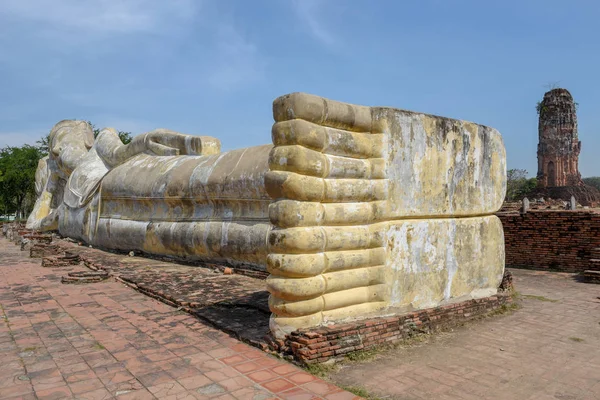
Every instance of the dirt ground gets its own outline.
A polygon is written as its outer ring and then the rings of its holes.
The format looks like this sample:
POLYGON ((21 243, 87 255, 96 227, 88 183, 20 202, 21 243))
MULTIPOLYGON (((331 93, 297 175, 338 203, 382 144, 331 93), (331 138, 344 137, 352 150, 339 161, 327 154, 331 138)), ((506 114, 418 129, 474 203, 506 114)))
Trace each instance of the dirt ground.
POLYGON ((600 399, 600 286, 578 282, 573 274, 541 272, 513 269, 514 281, 520 300, 521 308, 506 315, 491 317, 452 331, 430 336, 425 341, 387 351, 375 356, 366 354, 366 361, 346 363, 328 377, 336 384, 361 388, 372 397, 407 400, 420 399, 448 399, 567 400, 600 399))

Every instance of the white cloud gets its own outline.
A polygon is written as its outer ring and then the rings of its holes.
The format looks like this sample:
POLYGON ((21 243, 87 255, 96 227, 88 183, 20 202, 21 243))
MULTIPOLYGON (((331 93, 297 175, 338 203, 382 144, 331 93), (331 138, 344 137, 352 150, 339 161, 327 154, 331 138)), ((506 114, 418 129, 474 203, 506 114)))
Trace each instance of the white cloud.
POLYGON ((192 0, 47 0, 3 0, 0 15, 41 24, 60 30, 78 29, 81 35, 87 35, 95 33, 117 34, 143 32, 149 32, 176 20, 184 20, 192 18, 196 12, 199 2, 192 0))
POLYGON ((324 22, 317 16, 322 9, 323 1, 321 0, 293 0, 294 9, 300 20, 307 24, 308 29, 314 37, 326 45, 330 46, 335 44, 336 40, 326 27, 324 22))
POLYGON ((236 29, 233 24, 219 26, 217 33, 217 43, 218 53, 215 58, 217 66, 208 78, 208 82, 213 86, 221 90, 228 90, 244 83, 262 79, 266 63, 260 55, 256 46, 251 42, 243 37, 236 29))
MULTIPOLYGON (((99 109, 110 114, 127 107, 132 103, 147 104, 153 102, 162 94, 218 91, 227 92, 255 83, 263 78, 266 65, 264 55, 239 23, 234 22, 233 13, 224 11, 219 2, 207 2, 203 0, 0 0, 0 71, 12 82, 19 83, 19 91, 28 90, 56 100, 57 107, 99 109)), ((18 102, 16 115, 0 109, 0 119, 13 119, 33 107, 18 102)))

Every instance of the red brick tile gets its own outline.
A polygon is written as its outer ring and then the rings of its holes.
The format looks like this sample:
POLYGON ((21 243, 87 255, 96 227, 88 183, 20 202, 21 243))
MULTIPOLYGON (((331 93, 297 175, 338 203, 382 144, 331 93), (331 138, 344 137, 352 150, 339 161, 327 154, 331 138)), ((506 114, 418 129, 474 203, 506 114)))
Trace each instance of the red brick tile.
POLYGON ((99 379, 95 378, 84 381, 75 382, 69 384, 71 391, 75 394, 84 393, 96 390, 104 387, 103 383, 99 379))
POLYGON ((192 362, 191 364, 203 371, 212 370, 218 370, 225 369, 228 367, 227 366, 219 361, 213 359, 213 360, 204 361, 199 363, 193 364, 192 362))
POLYGON ((297 373, 286 376, 286 380, 287 379, 298 385, 306 384, 307 383, 316 380, 317 378, 312 375, 309 374, 304 372, 297 372, 297 373))
POLYGON ((236 398, 229 394, 225 394, 217 397, 214 397, 215 400, 236 400, 236 398))
POLYGON ((303 388, 316 394, 322 396, 336 392, 342 391, 339 387, 321 380, 316 380, 318 381, 313 381, 306 384, 302 385, 303 388))
POLYGON ((243 343, 237 343, 229 347, 235 352, 242 353, 251 349, 251 347, 243 343))
POLYGON ((272 380, 279 377, 280 376, 276 374, 269 370, 261 370, 248 374, 247 377, 256 382, 263 382, 267 381, 272 380))
MULTIPOLYGON (((39 361, 27 366, 27 369, 28 373, 42 371, 42 370, 58 368, 54 360, 45 360, 43 361, 39 361)), ((63 371, 62 367, 60 370, 63 371)))
MULTIPOLYGON (((79 399, 84 400, 107 400, 115 398, 104 388, 100 388, 89 392, 79 394, 75 397, 79 400, 79 399)), ((121 399, 121 397, 118 398, 121 399)))
POLYGON ((271 366, 271 370, 275 373, 279 375, 287 375, 295 372, 299 372, 300 370, 296 367, 290 364, 282 364, 284 365, 280 365, 272 367, 271 366))
POLYGON ((219 384, 225 388, 229 392, 233 392, 238 390, 242 388, 253 386, 255 383, 251 380, 245 377, 241 376, 235 377, 220 381, 219 384))
POLYGON ((70 384, 70 383, 86 381, 97 377, 95 373, 90 369, 85 369, 87 370, 83 370, 63 375, 66 382, 70 384))
POLYGON ((136 376, 139 381, 146 387, 156 386, 163 383, 170 382, 174 381, 174 378, 170 376, 170 375, 163 371, 162 371, 141 375, 136 376))
POLYGON ((248 361, 248 359, 240 355, 235 355, 220 359, 220 361, 227 365, 232 365, 239 364, 243 362, 248 361))
POLYGON ((192 390, 202 386, 208 385, 213 382, 207 376, 200 374, 198 375, 181 379, 177 379, 177 382, 183 387, 188 390, 192 390))
POLYGON ((255 387, 247 387, 235 391, 231 393, 236 399, 241 400, 247 400, 262 399, 269 400, 276 397, 270 393, 264 390, 258 389, 255 387))
POLYGON ((169 360, 176 358, 178 357, 170 351, 161 350, 154 353, 148 354, 145 356, 149 359, 154 362, 169 360))
POLYGON ((140 390, 145 388, 137 379, 134 378, 129 380, 121 382, 115 383, 110 383, 105 385, 106 388, 111 394, 116 395, 140 390))
POLYGON ((265 388, 274 393, 277 393, 288 390, 296 386, 292 383, 282 378, 277 378, 277 379, 267 382, 260 383, 261 386, 265 388))
POLYGON ((164 400, 196 400, 201 397, 200 395, 193 392, 189 392, 187 393, 183 392, 175 395, 165 397, 164 400))
POLYGON ((146 389, 139 389, 141 390, 137 390, 121 394, 118 395, 117 399, 122 400, 151 400, 156 399, 156 397, 146 389))
POLYGON ((134 359, 142 356, 141 352, 137 350, 133 349, 129 349, 121 352, 112 353, 113 357, 119 361, 123 361, 131 359, 134 359))
POLYGON ((210 356, 215 358, 218 359, 233 356, 237 354, 236 352, 229 348, 218 348, 220 349, 215 349, 207 352, 210 356))
POLYGON ((243 352, 242 355, 251 360, 257 359, 258 358, 262 358, 264 355, 264 353, 256 349, 250 348, 250 350, 243 352))
POLYGON ((40 400, 61 400, 67 398, 71 398, 72 394, 67 386, 63 385, 58 387, 51 388, 38 391, 36 389, 36 397, 40 400))
POLYGON ((163 370, 175 379, 182 379, 194 376, 201 374, 201 371, 197 368, 193 366, 172 366, 174 364, 162 365, 163 370))
POLYGON ((0 397, 2 399, 16 396, 28 394, 33 392, 33 386, 29 383, 20 383, 22 384, 17 384, 4 388, 0 388, 0 397))
POLYGON ((233 369, 229 368, 225 368, 225 369, 210 371, 206 372, 205 375, 213 381, 215 382, 219 382, 223 380, 239 376, 241 376, 241 374, 237 371, 233 369))
POLYGON ((99 376, 99 378, 103 383, 105 385, 115 384, 123 382, 129 381, 135 377, 127 371, 123 370, 124 371, 118 371, 99 376))
POLYGON ((278 392, 278 396, 284 399, 289 400, 305 400, 320 399, 320 397, 311 392, 305 390, 299 387, 295 387, 295 388, 279 393, 278 392))
POLYGON ((176 355, 180 357, 196 354, 199 351, 193 346, 186 345, 186 347, 177 348, 175 349, 171 349, 172 352, 176 355))
POLYGON ((246 362, 244 363, 238 364, 233 367, 240 372, 245 374, 258 370, 265 368, 259 364, 255 362, 246 362))
POLYGON ((275 358, 265 354, 262 358, 257 358, 253 360, 256 363, 262 367, 271 367, 280 364, 281 361, 275 358))
POLYGON ((13 397, 3 398, 3 400, 38 400, 34 393, 29 393, 31 394, 20 395, 13 397))
POLYGON ((343 391, 339 392, 337 392, 326 396, 324 397, 328 400, 360 400, 361 398, 349 392, 343 391))
POLYGON ((67 375, 78 372, 87 370, 91 370, 87 364, 88 363, 82 362, 77 363, 68 365, 60 366, 59 365, 59 369, 63 375, 67 376, 67 375))
POLYGON ((57 377, 47 378, 40 380, 35 381, 37 382, 33 382, 33 385, 36 392, 57 387, 64 386, 65 382, 61 376, 57 377))
POLYGON ((151 386, 147 388, 152 394, 158 398, 166 397, 171 395, 175 395, 186 391, 186 389, 178 383, 173 380, 172 381, 163 383, 157 385, 151 386))

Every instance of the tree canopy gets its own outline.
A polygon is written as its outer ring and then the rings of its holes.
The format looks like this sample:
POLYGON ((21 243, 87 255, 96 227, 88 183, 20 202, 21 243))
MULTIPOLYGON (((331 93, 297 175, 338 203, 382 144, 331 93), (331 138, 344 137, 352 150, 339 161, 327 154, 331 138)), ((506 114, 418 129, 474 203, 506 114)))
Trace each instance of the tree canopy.
POLYGON ((527 171, 523 169, 511 169, 507 171, 507 192, 506 197, 507 201, 513 201, 520 200, 528 195, 532 190, 536 188, 537 184, 537 178, 527 178, 527 171))
POLYGON ((600 190, 600 176, 596 176, 598 177, 591 177, 583 178, 584 183, 585 183, 590 186, 592 186, 600 190))
POLYGON ((27 145, 20 147, 7 147, 0 150, 0 204, 4 215, 15 212, 17 216, 22 218, 29 212, 35 197, 35 174, 39 160, 45 155, 39 147, 27 145))
MULTIPOLYGON (((128 144, 132 141, 132 137, 130 132, 118 131, 118 133, 119 137, 124 144, 128 144)), ((94 138, 96 138, 100 132, 100 129, 95 127, 96 126, 89 121, 87 121, 88 123, 92 128, 94 134, 94 138)))

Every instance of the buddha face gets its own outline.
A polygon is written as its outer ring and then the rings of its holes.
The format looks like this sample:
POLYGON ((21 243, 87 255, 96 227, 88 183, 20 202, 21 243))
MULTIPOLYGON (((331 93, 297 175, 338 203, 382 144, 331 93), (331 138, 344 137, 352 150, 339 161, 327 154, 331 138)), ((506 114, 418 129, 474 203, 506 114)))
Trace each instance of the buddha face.
POLYGON ((50 132, 49 141, 49 158, 55 162, 61 172, 68 177, 77 166, 82 158, 89 150, 92 146, 94 141, 93 132, 89 124, 85 121, 69 120, 65 120, 56 124, 50 132))

